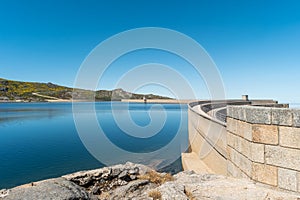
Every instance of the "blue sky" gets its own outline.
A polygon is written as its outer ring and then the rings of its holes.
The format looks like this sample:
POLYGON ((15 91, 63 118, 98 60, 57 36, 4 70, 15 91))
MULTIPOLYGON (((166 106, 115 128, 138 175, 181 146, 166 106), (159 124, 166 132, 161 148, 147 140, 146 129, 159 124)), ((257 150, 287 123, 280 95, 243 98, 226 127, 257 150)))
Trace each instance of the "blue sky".
MULTIPOLYGON (((193 38, 203 46, 215 62, 223 79, 227 98, 239 98, 243 94, 248 94, 253 98, 273 98, 285 102, 300 102, 300 93, 298 89, 300 85, 300 1, 265 1, 261 0, 247 1, 240 0, 234 1, 195 1, 180 1, 162 0, 143 1, 139 0, 121 1, 58 1, 54 0, 32 1, 0 0, 0 77, 16 80, 47 82, 51 82, 63 85, 72 86, 78 70, 82 62, 92 49, 102 41, 120 32, 130 29, 142 27, 162 27, 172 29, 183 33, 193 38)), ((165 63, 172 60, 169 64, 184 74, 191 83, 196 91, 199 98, 207 97, 203 81, 191 74, 188 67, 181 68, 175 65, 183 61, 177 61, 165 53, 155 53, 151 52, 137 53, 135 57, 130 56, 126 61, 127 68, 133 67, 132 63, 150 62, 154 60, 158 62, 165 63)), ((114 78, 107 72, 106 82, 98 87, 105 89, 112 89, 114 78)), ((152 92, 162 94, 169 94, 165 90, 153 87, 144 87, 140 92, 152 92)), ((117 72, 119 67, 126 66, 121 64, 112 71, 117 72)))

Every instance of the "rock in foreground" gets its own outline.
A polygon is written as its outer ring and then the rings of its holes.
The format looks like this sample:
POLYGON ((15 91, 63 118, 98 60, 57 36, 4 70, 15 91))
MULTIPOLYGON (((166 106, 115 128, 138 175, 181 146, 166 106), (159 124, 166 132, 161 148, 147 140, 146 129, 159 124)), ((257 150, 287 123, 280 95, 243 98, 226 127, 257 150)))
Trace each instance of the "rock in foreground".
POLYGON ((0 190, 0 200, 10 200, 27 199, 60 200, 64 199, 71 200, 79 199, 83 200, 88 199, 150 199, 174 199, 178 200, 195 199, 216 199, 221 200, 244 199, 254 200, 273 199, 279 200, 283 199, 300 200, 300 195, 272 190, 259 185, 247 180, 237 179, 226 177, 220 175, 204 174, 196 174, 192 172, 182 172, 173 176, 163 173, 158 173, 143 165, 130 163, 123 165, 117 165, 94 170, 78 172, 58 178, 41 181, 21 186, 7 190, 0 190))

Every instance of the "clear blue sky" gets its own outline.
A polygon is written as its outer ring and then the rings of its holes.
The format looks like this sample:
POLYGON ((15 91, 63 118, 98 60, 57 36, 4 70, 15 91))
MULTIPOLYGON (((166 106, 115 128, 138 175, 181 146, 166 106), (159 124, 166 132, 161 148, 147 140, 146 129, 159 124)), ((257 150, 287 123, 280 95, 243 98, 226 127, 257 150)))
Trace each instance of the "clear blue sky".
MULTIPOLYGON (((214 60, 222 76, 226 90, 227 98, 239 98, 241 94, 248 94, 253 98, 273 98, 285 102, 293 101, 300 102, 300 1, 266 1, 262 0, 246 1, 241 0, 231 1, 198 0, 190 1, 159 0, 143 1, 139 0, 101 1, 85 1, 27 0, 0 0, 0 77, 16 80, 51 82, 63 85, 72 86, 77 72, 83 60, 94 47, 102 41, 115 34, 129 29, 141 27, 161 27, 173 29, 192 37, 204 47, 214 60)), ((114 79, 109 77, 103 89, 111 89, 112 85, 109 81, 114 79)), ((159 57, 162 62, 169 59, 167 54, 160 53, 159 57)), ((140 92, 155 92, 153 87, 147 87, 140 92)), ((193 81, 199 81, 194 76, 188 77, 197 91, 193 81)), ((142 56, 137 53, 135 60, 142 56)), ((158 90, 160 94, 164 94, 164 90, 158 90)), ((182 73, 188 73, 182 69, 182 73)), ((200 94, 199 98, 205 97, 200 94)), ((156 53, 151 53, 152 57, 156 53)))

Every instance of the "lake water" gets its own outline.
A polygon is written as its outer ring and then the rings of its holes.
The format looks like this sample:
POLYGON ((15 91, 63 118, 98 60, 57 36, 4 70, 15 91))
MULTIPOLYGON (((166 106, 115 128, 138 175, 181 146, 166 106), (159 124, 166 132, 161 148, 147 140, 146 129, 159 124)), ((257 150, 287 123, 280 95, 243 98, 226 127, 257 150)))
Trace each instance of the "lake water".
MULTIPOLYGON (((114 154, 112 149, 107 149, 96 156, 98 160, 86 149, 81 139, 85 135, 92 134, 93 129, 87 127, 86 132, 78 134, 75 126, 71 103, 1 103, 0 109, 0 188, 7 188, 26 183, 59 176, 81 170, 98 168, 102 167, 108 162, 107 157, 101 160, 101 155, 110 155, 112 164, 116 162, 120 156, 120 162, 126 162, 126 156, 114 154)), ((128 104, 119 102, 112 103, 108 102, 94 103, 97 120, 104 133, 106 138, 114 145, 126 152, 132 152, 133 154, 142 155, 138 162, 152 165, 162 170, 174 173, 181 170, 180 153, 186 150, 188 142, 187 139, 187 106, 176 104, 159 104, 161 105, 132 103, 128 104), (112 104, 119 118, 128 117, 125 113, 129 113, 132 120, 140 127, 146 127, 146 131, 134 133, 135 136, 129 135, 116 123, 112 110, 112 104), (172 148, 173 156, 160 154, 160 158, 152 157, 150 159, 143 154, 155 151, 159 152, 164 146, 168 146, 177 134, 181 134, 180 139, 176 141, 172 148), (151 124, 156 118, 160 120, 162 116, 166 116, 163 126, 156 135, 151 136, 147 134, 147 125, 151 124), (141 137, 135 137, 141 133, 141 137)), ((86 116, 93 115, 93 113, 83 109, 79 109, 77 114, 82 112, 86 116)), ((91 103, 77 103, 84 108, 91 103)), ((101 141, 96 145, 103 147, 101 141)))

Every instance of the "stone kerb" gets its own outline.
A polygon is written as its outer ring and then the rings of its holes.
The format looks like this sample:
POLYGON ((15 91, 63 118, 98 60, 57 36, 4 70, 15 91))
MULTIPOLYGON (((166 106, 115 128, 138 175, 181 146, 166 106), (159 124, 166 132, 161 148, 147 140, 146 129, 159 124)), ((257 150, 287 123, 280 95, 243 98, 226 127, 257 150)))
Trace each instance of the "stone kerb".
POLYGON ((289 191, 300 192, 300 110, 294 109, 277 108, 248 106, 227 106, 227 156, 228 154, 227 169, 228 175, 236 177, 242 177, 289 191))

